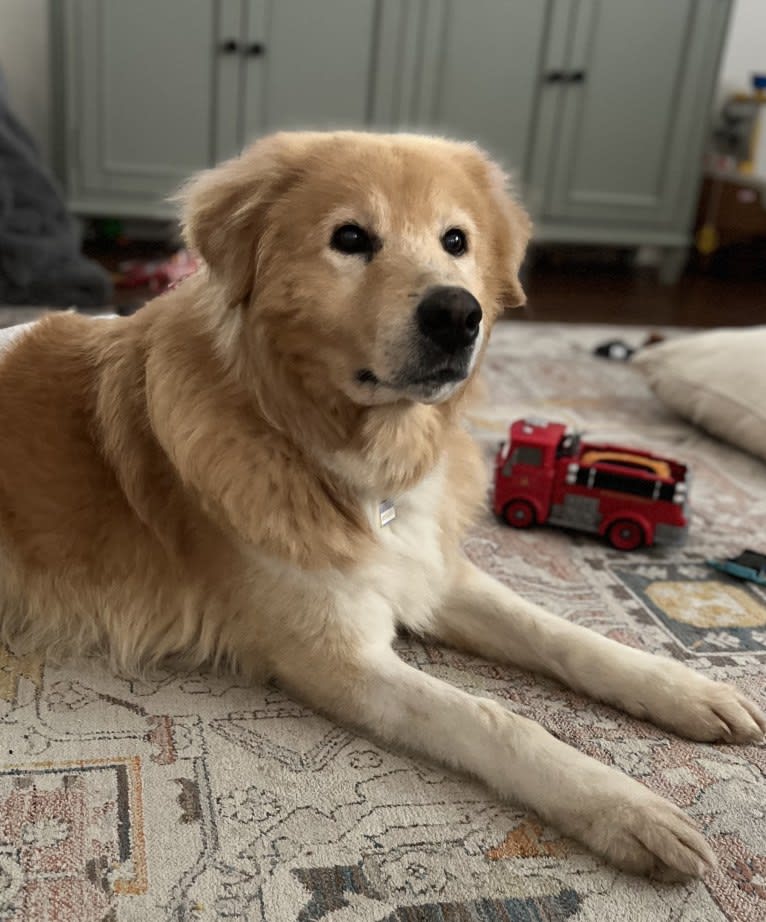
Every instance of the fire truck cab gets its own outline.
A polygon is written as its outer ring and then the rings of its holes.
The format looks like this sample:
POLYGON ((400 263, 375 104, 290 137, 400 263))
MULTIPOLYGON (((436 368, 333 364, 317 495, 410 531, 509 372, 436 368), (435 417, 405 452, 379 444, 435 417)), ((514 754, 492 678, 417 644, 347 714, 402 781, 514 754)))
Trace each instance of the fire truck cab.
POLYGON ((513 527, 520 528, 546 523, 599 534, 620 550, 632 550, 643 545, 680 543, 686 538, 689 472, 684 464, 642 450, 615 445, 585 442, 580 434, 568 431, 564 424, 538 419, 520 419, 511 424, 508 440, 500 446, 495 463, 494 511, 513 527))

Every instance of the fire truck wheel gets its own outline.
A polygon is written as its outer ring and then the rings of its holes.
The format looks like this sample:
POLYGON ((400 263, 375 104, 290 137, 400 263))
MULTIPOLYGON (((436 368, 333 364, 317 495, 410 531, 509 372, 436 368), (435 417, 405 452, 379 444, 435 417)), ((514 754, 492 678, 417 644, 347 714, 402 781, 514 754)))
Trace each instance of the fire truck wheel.
POLYGON ((634 550, 645 544, 645 537, 643 529, 640 524, 629 519, 619 519, 610 526, 607 532, 607 537, 612 546, 620 550, 627 551, 634 550))
POLYGON ((535 524, 536 519, 535 510, 531 503, 521 499, 517 500, 512 500, 506 504, 503 510, 503 519, 511 526, 517 528, 527 528, 535 524))

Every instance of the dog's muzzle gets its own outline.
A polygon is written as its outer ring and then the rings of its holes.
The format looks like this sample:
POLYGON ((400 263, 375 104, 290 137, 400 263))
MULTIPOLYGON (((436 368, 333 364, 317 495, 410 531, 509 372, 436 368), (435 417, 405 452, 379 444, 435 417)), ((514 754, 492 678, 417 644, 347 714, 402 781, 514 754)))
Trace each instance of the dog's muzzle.
POLYGON ((375 388, 385 387, 422 402, 431 403, 447 399, 457 386, 469 376, 474 366, 479 344, 483 313, 478 300, 466 289, 454 286, 439 286, 428 289, 415 309, 405 353, 406 360, 396 373, 383 381, 369 368, 360 369, 355 375, 357 383, 375 388))

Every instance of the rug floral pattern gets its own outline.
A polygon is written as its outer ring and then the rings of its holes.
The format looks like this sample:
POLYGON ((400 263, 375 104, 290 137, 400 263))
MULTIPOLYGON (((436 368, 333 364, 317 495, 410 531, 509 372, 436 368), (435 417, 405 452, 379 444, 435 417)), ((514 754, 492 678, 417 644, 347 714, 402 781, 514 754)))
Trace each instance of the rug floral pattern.
MULTIPOLYGON (((721 866, 705 881, 678 887, 654 884, 618 873, 524 811, 492 799, 479 785, 408 756, 384 750, 297 705, 272 686, 254 689, 202 675, 164 675, 142 684, 113 677, 97 662, 54 665, 0 651, 0 921, 5 922, 216 922, 220 920, 327 922, 529 922, 625 920, 632 922, 761 922, 766 916, 766 747, 690 744, 533 676, 403 638, 399 649, 408 662, 466 689, 494 696, 594 757, 624 770, 687 809, 703 825, 721 866)), ((506 323, 498 329, 486 365, 491 399, 472 419, 489 458, 511 418, 529 413, 560 419, 590 431, 673 453, 694 466, 692 535, 685 548, 621 555, 592 538, 546 529, 512 532, 486 514, 465 543, 468 555, 530 598, 581 624, 628 644, 683 659, 710 676, 732 680, 766 704, 766 593, 709 571, 704 559, 766 544, 766 465, 697 432, 660 407, 631 368, 590 357, 591 345, 616 333, 609 329, 506 323)))

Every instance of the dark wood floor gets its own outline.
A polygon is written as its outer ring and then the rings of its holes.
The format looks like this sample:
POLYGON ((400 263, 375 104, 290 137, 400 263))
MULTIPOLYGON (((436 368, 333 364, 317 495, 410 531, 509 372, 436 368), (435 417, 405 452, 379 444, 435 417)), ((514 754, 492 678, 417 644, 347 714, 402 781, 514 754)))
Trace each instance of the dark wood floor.
POLYGON ((519 320, 617 324, 648 326, 669 325, 706 327, 766 324, 766 279, 723 277, 692 270, 687 272, 677 285, 663 286, 657 281, 655 269, 616 266, 597 269, 543 266, 530 268, 525 281, 528 303, 524 308, 508 313, 510 318, 519 320))
MULTIPOLYGON (((536 260, 525 271, 524 283, 528 301, 525 307, 508 313, 508 319, 544 322, 598 323, 623 325, 709 327, 766 324, 766 275, 760 279, 751 273, 745 278, 732 271, 724 276, 689 268, 677 285, 661 285, 653 268, 634 268, 628 261, 599 265, 577 263, 558 265, 552 260, 536 260)), ((140 305, 149 295, 148 290, 115 291, 115 302, 118 308, 127 311, 140 305)))
MULTIPOLYGON (((679 283, 671 286, 660 285, 654 269, 633 267, 629 255, 589 254, 593 258, 583 259, 582 252, 553 251, 533 254, 523 273, 528 302, 525 307, 508 313, 507 319, 548 322, 596 323, 651 327, 668 325, 697 327, 736 326, 766 324, 766 256, 758 259, 754 269, 752 260, 743 270, 730 264, 725 272, 705 271, 691 265, 679 283)), ((141 306, 151 294, 147 289, 119 290, 115 292, 114 307, 122 313, 129 313, 141 306)), ((115 258, 107 253, 91 252, 110 270, 114 268, 115 258)), ((6 310, 0 318, 0 326, 19 321, 6 310)), ((155 247, 134 255, 161 256, 163 251, 155 247)))

